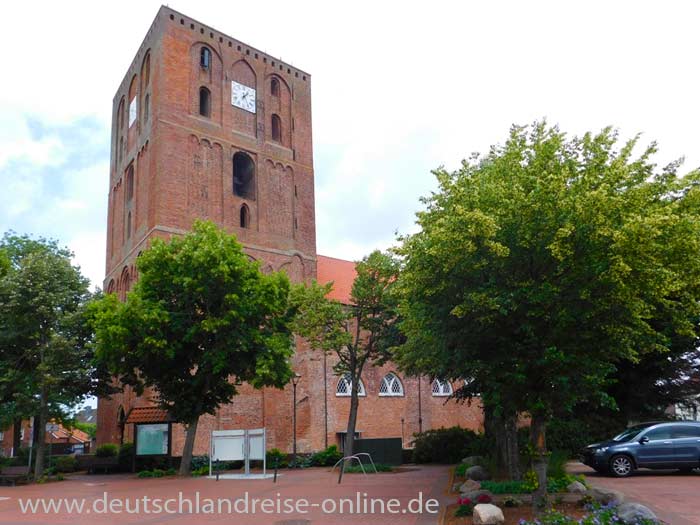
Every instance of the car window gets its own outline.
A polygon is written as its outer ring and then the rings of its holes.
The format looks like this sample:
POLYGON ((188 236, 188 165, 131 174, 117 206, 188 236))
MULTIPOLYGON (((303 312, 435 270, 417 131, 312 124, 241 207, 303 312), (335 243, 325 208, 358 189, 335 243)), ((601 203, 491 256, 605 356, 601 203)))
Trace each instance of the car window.
POLYGON ((649 431, 643 436, 646 437, 650 440, 658 440, 671 439, 672 435, 671 426, 666 426, 664 427, 656 428, 649 431))
POLYGON ((674 438, 700 438, 700 426, 688 425, 674 425, 672 428, 674 438))

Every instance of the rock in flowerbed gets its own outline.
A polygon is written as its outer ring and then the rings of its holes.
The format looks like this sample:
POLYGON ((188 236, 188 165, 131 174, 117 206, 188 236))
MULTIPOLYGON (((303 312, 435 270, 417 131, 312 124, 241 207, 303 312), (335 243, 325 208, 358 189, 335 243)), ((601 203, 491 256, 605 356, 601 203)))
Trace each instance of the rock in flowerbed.
POLYGON ((486 490, 472 490, 474 491, 464 492, 460 494, 462 499, 467 499, 475 503, 490 503, 493 498, 493 494, 486 490))
POLYGON ((617 510, 618 516, 622 523, 631 525, 639 523, 642 520, 647 520, 657 522, 658 520, 655 514, 646 506, 637 503, 633 503, 622 503, 617 510))
POLYGON ((481 483, 477 481, 472 480, 468 480, 463 483, 459 485, 458 492, 465 493, 475 491, 481 489, 481 483))
POLYGON ((582 483, 578 481, 574 481, 567 486, 567 491, 568 493, 577 494, 585 494, 587 490, 587 487, 582 483))
POLYGON ((473 514, 473 525, 496 525, 503 524, 505 520, 502 510, 498 507, 492 504, 478 504, 474 507, 473 514))
POLYGON ((587 494, 592 497, 595 501, 604 505, 621 505, 624 501, 624 494, 618 491, 597 487, 595 487, 588 490, 587 494))
POLYGON ((480 456, 469 456, 462 459, 462 463, 471 466, 480 465, 484 463, 484 459, 480 456))
POLYGON ((467 479, 478 481, 482 481, 490 479, 489 473, 484 467, 477 465, 467 468, 465 475, 467 479))

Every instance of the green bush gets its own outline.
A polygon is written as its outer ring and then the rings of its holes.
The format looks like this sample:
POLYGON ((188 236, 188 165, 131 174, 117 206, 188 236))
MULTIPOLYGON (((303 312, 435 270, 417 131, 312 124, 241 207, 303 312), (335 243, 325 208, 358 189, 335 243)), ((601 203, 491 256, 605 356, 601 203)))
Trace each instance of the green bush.
POLYGON ((202 467, 206 467, 208 472, 209 464, 209 455, 200 455, 198 456, 193 456, 191 462, 190 468, 192 472, 201 469, 202 467))
POLYGON ((131 468, 133 459, 134 451, 134 444, 130 442, 127 442, 122 444, 119 448, 118 459, 120 470, 125 471, 129 471, 131 468))
POLYGON ((458 517, 473 516, 474 506, 473 504, 462 504, 460 505, 459 505, 455 512, 455 516, 458 517))
POLYGON ((548 476, 560 478, 566 476, 566 465, 571 456, 567 451, 555 450, 550 455, 548 465, 548 476))
POLYGON ((442 428, 428 431, 414 435, 414 449, 413 460, 417 463, 440 463, 447 464, 460 462, 462 458, 472 455, 482 455, 485 451, 485 441, 483 436, 470 430, 455 426, 450 428, 442 428))
POLYGON ((196 469, 192 470, 191 475, 194 476, 208 476, 209 474, 209 466, 207 465, 208 466, 203 466, 199 467, 196 469))
MULTIPOLYGON (((528 471, 525 475, 522 481, 515 480, 501 481, 481 481, 481 489, 487 490, 494 494, 528 494, 533 492, 537 489, 538 485, 536 474, 534 471, 528 471)), ((575 476, 566 474, 565 476, 548 478, 548 485, 547 489, 549 493, 561 493, 566 492, 568 485, 574 481, 578 481, 586 484, 584 476, 575 476)))
POLYGON ((152 471, 148 470, 146 470, 138 472, 137 477, 140 478, 151 478, 154 476, 153 475, 152 471))
POLYGON ((107 443, 97 447, 95 452, 95 456, 103 458, 110 457, 117 457, 119 448, 116 444, 111 443, 107 443))
POLYGON ((466 471, 469 467, 469 465, 465 463, 459 463, 455 468, 455 475, 461 477, 465 477, 466 475, 466 471))
POLYGON ((274 448, 266 452, 266 462, 268 468, 284 468, 288 466, 287 457, 283 452, 276 448, 274 448))
MULTIPOLYGON (((344 473, 363 473, 362 469, 359 464, 352 464, 354 465, 349 465, 344 468, 344 473)), ((387 464, 376 463, 375 465, 377 472, 392 472, 393 468, 387 464)), ((375 474, 374 470, 370 464, 364 464, 364 471, 368 474, 375 474)))
POLYGON ((316 453, 311 456, 311 464, 315 466, 333 466, 337 461, 341 459, 342 455, 338 449, 337 445, 331 445, 326 449, 322 451, 316 453))
POLYGON ((73 472, 77 469, 77 459, 73 456, 60 456, 55 459, 55 468, 56 472, 62 473, 66 473, 73 472))

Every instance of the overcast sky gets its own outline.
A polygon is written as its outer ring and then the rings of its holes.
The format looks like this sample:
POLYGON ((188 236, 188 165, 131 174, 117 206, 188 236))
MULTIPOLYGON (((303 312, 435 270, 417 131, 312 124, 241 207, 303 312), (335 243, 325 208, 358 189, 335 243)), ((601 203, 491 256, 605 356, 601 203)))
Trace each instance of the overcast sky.
MULTIPOLYGON (((625 137, 642 131, 645 141, 658 140, 660 165, 685 155, 684 172, 700 165, 700 93, 697 31, 700 9, 698 2, 551 1, 412 2, 196 1, 176 0, 169 6, 311 73, 316 187, 317 245, 319 253, 353 260, 392 243, 396 233, 411 230, 419 198, 435 187, 430 170, 441 165, 454 168, 473 151, 485 151, 490 144, 503 141, 512 122, 522 124, 544 117, 574 135, 614 124, 625 137)), ((109 161, 111 99, 161 4, 150 1, 90 2, 10 2, 2 4, 2 81, 0 85, 0 229, 55 237, 75 251, 77 261, 95 284, 101 285, 104 269, 109 161)))

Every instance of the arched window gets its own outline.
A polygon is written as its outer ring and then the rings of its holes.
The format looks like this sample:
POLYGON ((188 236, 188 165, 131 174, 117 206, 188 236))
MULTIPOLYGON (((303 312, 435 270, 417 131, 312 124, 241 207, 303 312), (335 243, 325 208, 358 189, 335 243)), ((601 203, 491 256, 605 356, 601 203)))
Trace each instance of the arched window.
POLYGON ((206 117, 210 117, 211 111, 211 94, 209 90, 205 87, 200 87, 199 92, 199 114, 206 117))
POLYGON ((127 219, 126 235, 127 239, 129 239, 131 235, 131 227, 132 219, 131 212, 128 212, 127 219))
POLYGON ((395 374, 391 372, 384 376, 381 382, 379 392, 379 396, 404 396, 404 391, 403 386, 399 378, 395 374))
POLYGON ((126 199, 128 203, 132 200, 134 192, 134 169, 133 164, 129 166, 127 171, 126 182, 126 199))
POLYGON ((144 122, 148 122, 149 117, 150 105, 150 94, 145 95, 144 106, 144 122))
MULTIPOLYGON (((352 386, 352 382, 350 378, 350 374, 346 373, 344 376, 339 379, 336 390, 336 396, 341 397, 347 397, 351 396, 352 386)), ((358 396, 365 396, 366 394, 364 385, 361 378, 358 385, 358 396)))
POLYGON ((272 77, 270 86, 271 88, 271 95, 275 97, 279 97, 280 95, 280 86, 279 81, 277 78, 273 78, 272 77))
POLYGON ((243 228, 248 228, 250 224, 250 218, 249 209, 247 205, 243 204, 240 209, 240 227, 243 228))
POLYGON ((211 51, 206 47, 202 47, 200 53, 200 66, 204 69, 209 69, 211 62, 211 51))
POLYGON ((251 200, 255 200, 255 166, 251 157, 247 154, 243 152, 237 152, 233 157, 233 189, 234 195, 251 200))
POLYGON ((449 381, 442 380, 436 378, 432 384, 432 395, 438 397, 448 396, 453 393, 452 386, 449 381))
POLYGON ((275 114, 272 114, 271 121, 271 130, 272 140, 277 142, 281 142, 282 138, 282 129, 281 120, 279 116, 275 114))

